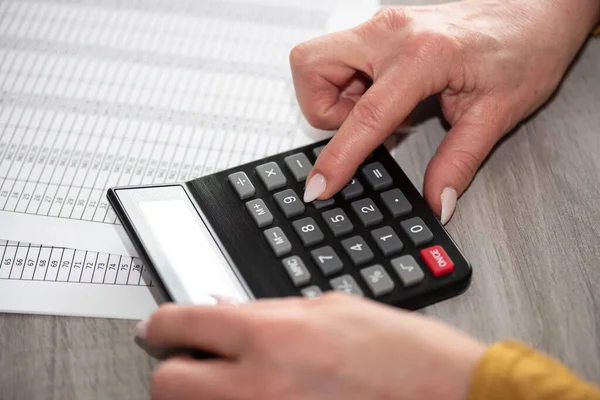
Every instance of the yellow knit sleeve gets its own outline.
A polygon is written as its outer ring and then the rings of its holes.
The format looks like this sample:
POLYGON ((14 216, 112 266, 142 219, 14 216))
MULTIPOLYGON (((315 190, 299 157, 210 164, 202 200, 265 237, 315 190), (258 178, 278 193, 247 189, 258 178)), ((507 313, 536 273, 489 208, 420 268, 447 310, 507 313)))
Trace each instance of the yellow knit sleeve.
POLYGON ((564 366, 548 356, 538 352, 524 344, 514 341, 504 341, 492 345, 487 351, 476 370, 467 400, 600 400, 600 388, 579 378, 564 366))

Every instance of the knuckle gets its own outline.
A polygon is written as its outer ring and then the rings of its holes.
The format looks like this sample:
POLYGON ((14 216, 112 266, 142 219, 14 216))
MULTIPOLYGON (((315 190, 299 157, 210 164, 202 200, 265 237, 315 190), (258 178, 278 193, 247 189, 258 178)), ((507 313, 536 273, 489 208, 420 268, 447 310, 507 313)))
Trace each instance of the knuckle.
POLYGON ((455 54, 460 51, 460 46, 458 41, 450 34, 445 32, 433 30, 423 30, 414 34, 411 39, 406 42, 406 50, 408 57, 421 62, 428 61, 433 61, 438 63, 448 59, 448 57, 454 57, 455 54))
POLYGON ((289 57, 289 61, 292 69, 300 69, 305 66, 309 64, 311 59, 310 55, 311 53, 310 49, 311 45, 307 42, 304 42, 294 46, 290 52, 289 57))
POLYGON ((352 113, 355 121, 359 129, 357 133, 361 135, 367 134, 371 134, 377 131, 381 122, 384 118, 380 109, 372 97, 366 95, 353 107, 352 113))
POLYGON ((480 164, 479 158, 474 155, 470 152, 458 149, 454 149, 448 156, 451 164, 453 166, 460 176, 460 178, 465 185, 472 180, 476 173, 480 164))
POLYGON ((404 8, 398 7, 385 7, 380 10, 374 15, 370 21, 373 27, 379 30, 390 31, 396 31, 405 28, 409 24, 411 19, 408 13, 404 8))

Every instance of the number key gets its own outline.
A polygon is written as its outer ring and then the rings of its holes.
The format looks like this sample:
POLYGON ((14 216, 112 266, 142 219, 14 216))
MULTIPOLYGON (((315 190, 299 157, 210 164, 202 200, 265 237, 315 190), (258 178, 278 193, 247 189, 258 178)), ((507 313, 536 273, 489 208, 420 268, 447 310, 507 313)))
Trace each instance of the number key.
POLYGON ((359 265, 371 261, 374 257, 373 253, 366 243, 362 237, 358 236, 354 236, 354 237, 341 241, 342 246, 355 265, 359 265))
POLYGON ((313 218, 308 217, 308 218, 301 219, 293 222, 292 224, 297 234, 305 246, 309 246, 320 243, 324 240, 324 236, 322 231, 317 225, 313 218))
POLYGON ((274 195, 275 200, 281 210, 287 218, 292 218, 299 215, 303 214, 305 211, 305 207, 303 203, 297 195, 293 189, 287 189, 274 195))
POLYGON ((370 198, 367 198, 354 202, 351 205, 354 211, 357 215, 365 227, 369 227, 375 225, 379 223, 383 220, 383 216, 380 211, 375 204, 370 198))
POLYGON ((330 210, 323 213, 322 216, 328 226, 335 237, 339 237, 349 233, 353 231, 354 227, 343 210, 340 208, 335 208, 337 209, 330 210))
POLYGON ((334 274, 342 270, 343 265, 340 259, 331 246, 325 246, 312 251, 311 255, 314 261, 319 267, 324 275, 327 276, 334 274))
POLYGON ((428 243, 434 239, 433 235, 429 228, 427 227, 421 218, 417 217, 401 222, 401 226, 404 231, 409 238, 416 247, 420 246, 424 244, 428 243))
POLYGON ((363 195, 364 189, 360 182, 354 177, 344 188, 341 192, 342 197, 346 200, 354 199, 363 195))
POLYGON ((404 245, 391 227, 387 226, 380 228, 372 231, 371 234, 377 245, 383 254, 387 256, 397 253, 403 250, 404 245))

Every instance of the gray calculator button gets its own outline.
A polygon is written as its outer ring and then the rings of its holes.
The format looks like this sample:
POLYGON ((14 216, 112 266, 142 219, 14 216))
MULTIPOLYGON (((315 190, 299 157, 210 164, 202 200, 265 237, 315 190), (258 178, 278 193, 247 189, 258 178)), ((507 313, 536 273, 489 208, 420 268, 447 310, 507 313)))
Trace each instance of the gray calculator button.
POLYGON ((336 273, 342 270, 343 265, 340 259, 331 246, 326 246, 312 251, 311 255, 314 261, 321 270, 325 276, 328 276, 336 273))
POLYGON ((339 237, 351 233, 354 229, 354 227, 343 210, 340 208, 335 208, 337 209, 330 210, 323 213, 322 216, 331 231, 335 237, 339 237))
POLYGON ((320 243, 324 240, 324 234, 318 226, 313 218, 308 217, 293 222, 292 224, 297 234, 305 246, 309 246, 320 243))
POLYGON ((326 146, 321 146, 313 149, 313 154, 315 158, 318 158, 325 147, 326 146))
POLYGON ((287 180, 285 176, 279 167, 275 162, 268 162, 270 163, 263 164, 256 167, 255 170, 259 176, 266 188, 270 191, 281 188, 287 184, 287 180))
POLYGON ((302 286, 310 281, 311 277, 310 273, 302 261, 298 256, 292 256, 282 260, 282 263, 296 287, 302 286))
POLYGON ((254 196, 256 191, 255 188, 247 176, 245 172, 237 172, 228 176, 228 180, 235 190, 240 198, 243 200, 254 196))
POLYGON ((371 236, 383 254, 387 256, 397 253, 403 250, 404 246, 403 244, 392 228, 388 226, 371 231, 371 236))
POLYGON ((384 268, 380 265, 375 265, 361 270, 361 274, 363 278, 375 296, 379 297, 389 293, 394 289, 395 285, 393 281, 388 274, 384 268))
POLYGON ((341 192, 342 197, 346 200, 350 200, 362 196, 364 192, 364 189, 361 183, 354 177, 350 182, 349 181, 341 192))
POLYGON ((275 227, 264 231, 264 235, 274 252, 276 256, 281 256, 289 253, 292 249, 291 243, 286 236, 283 231, 279 227, 275 227))
POLYGON ((431 231, 419 217, 415 217, 408 220, 401 222, 401 227, 412 242, 414 246, 420 246, 424 244, 428 243, 433 240, 434 237, 431 231))
POLYGON ((391 177, 380 162, 374 162, 369 164, 362 168, 362 175, 367 181, 370 187, 374 190, 380 190, 391 186, 393 182, 391 177))
POLYGON ((372 251, 368 246, 362 237, 358 236, 354 236, 341 242, 342 246, 355 265, 360 265, 366 263, 370 261, 375 257, 372 251))
POLYGON ((308 287, 301 290, 302 295, 305 297, 310 298, 314 298, 320 296, 323 292, 318 286, 314 285, 308 287))
POLYGON ((401 191, 400 189, 392 189, 381 194, 381 198, 386 207, 394 218, 402 217, 412 212, 412 206, 401 191))
POLYGON ((379 223, 383 220, 383 216, 378 208, 370 198, 366 198, 355 202, 354 201, 351 205, 354 211, 361 221, 365 227, 369 227, 375 225, 379 223))
POLYGON ((313 206, 317 209, 321 209, 329 207, 333 205, 334 205, 335 201, 333 197, 332 198, 325 200, 316 200, 312 202, 313 206))
POLYGON ((346 292, 346 293, 360 296, 364 296, 363 292, 353 277, 349 275, 344 275, 337 278, 331 280, 330 283, 331 287, 335 290, 346 292))
POLYGON ((291 172, 294 177, 298 182, 306 180, 307 177, 312 168, 312 165, 304 153, 299 153, 286 157, 284 160, 288 168, 291 172))
POLYGON ((417 284, 423 281, 424 277, 424 272, 411 255, 406 255, 401 257, 393 259, 391 261, 392 266, 399 277, 402 281, 405 286, 412 286, 417 284))
POLYGON ((302 201, 292 189, 287 189, 274 195, 275 200, 281 210, 287 218, 292 218, 299 215, 303 214, 305 211, 305 207, 302 201))
POLYGON ((262 199, 256 199, 250 201, 246 203, 246 207, 249 212, 252 216, 258 227, 261 228, 270 225, 273 221, 273 216, 262 199))

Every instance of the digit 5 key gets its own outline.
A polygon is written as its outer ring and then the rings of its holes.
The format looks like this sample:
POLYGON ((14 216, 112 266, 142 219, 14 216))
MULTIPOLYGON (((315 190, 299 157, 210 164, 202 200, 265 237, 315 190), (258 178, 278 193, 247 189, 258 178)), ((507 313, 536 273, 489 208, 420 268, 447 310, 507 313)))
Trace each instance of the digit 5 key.
POLYGON ((421 250, 420 254, 423 259, 428 267, 435 277, 439 277, 450 274, 454 271, 454 264, 443 248, 442 246, 438 245, 421 250))

